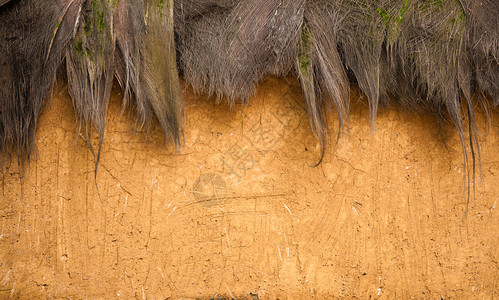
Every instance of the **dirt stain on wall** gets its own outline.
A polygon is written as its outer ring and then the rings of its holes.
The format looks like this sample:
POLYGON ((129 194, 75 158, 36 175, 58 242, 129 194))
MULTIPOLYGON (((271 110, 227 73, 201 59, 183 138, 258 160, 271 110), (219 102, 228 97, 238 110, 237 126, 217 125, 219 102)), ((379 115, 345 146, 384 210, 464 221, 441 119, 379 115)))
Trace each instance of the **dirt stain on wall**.
POLYGON ((499 273, 498 161, 496 155, 499 144, 499 118, 495 113, 488 129, 481 115, 482 171, 466 216, 467 196, 461 148, 458 136, 449 124, 441 129, 433 118, 388 108, 380 110, 375 133, 371 132, 367 103, 354 92, 349 128, 336 143, 334 112, 330 114, 330 138, 323 163, 314 168, 310 166, 319 160, 320 148, 310 129, 299 86, 296 82, 271 78, 261 84, 248 106, 238 106, 233 109, 185 89, 185 146, 176 154, 171 144, 164 146, 160 130, 154 130, 148 135, 133 132, 134 114, 120 114, 120 91, 115 88, 109 111, 104 143, 96 182, 94 178, 94 159, 81 135, 75 148, 75 121, 70 99, 60 83, 56 88, 55 97, 40 119, 36 154, 27 168, 21 188, 14 163, 7 170, 3 194, 0 199, 0 297, 48 298, 205 298, 217 296, 243 298, 325 298, 378 296, 382 298, 477 298, 497 296, 499 273))

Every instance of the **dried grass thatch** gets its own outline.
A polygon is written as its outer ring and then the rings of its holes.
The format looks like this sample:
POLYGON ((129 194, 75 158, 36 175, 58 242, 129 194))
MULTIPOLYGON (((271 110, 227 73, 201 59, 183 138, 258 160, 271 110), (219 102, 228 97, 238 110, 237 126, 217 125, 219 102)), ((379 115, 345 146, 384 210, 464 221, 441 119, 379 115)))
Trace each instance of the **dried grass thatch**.
MULTIPOLYGON (((0 9, 0 150, 3 154, 14 149, 22 160, 28 157, 33 146, 37 120, 44 100, 51 89, 55 76, 56 70, 59 66, 63 58, 65 49, 62 45, 68 43, 71 36, 61 35, 53 36, 54 28, 65 9, 59 3, 53 4, 48 1, 25 0, 20 6, 20 1, 3 1, 0 9)), ((59 27, 64 30, 71 27, 70 23, 62 22, 59 27)))
POLYGON ((499 104, 498 92, 499 76, 499 2, 494 0, 481 1, 469 0, 282 0, 225 1, 177 0, 175 10, 175 18, 180 68, 186 79, 195 89, 223 97, 232 105, 238 99, 246 100, 252 95, 259 80, 268 75, 283 75, 293 71, 300 78, 310 117, 311 126, 324 148, 326 127, 324 108, 334 104, 338 113, 340 131, 348 117, 350 81, 354 80, 368 98, 373 125, 380 102, 397 101, 410 108, 442 115, 445 109, 458 130, 465 150, 462 99, 463 95, 469 117, 470 141, 474 163, 474 149, 478 150, 473 95, 478 95, 482 104, 486 95, 491 96, 495 104, 499 104))
POLYGON ((177 146, 180 142, 181 136, 182 111, 173 37, 173 4, 171 0, 142 0, 130 1, 108 0, 20 0, 0 1, 0 153, 16 152, 22 163, 32 152, 37 120, 44 101, 49 94, 55 79, 56 71, 65 59, 70 94, 72 98, 79 126, 84 127, 88 142, 92 123, 100 137, 99 150, 96 156, 96 167, 104 134, 107 109, 113 80, 116 75, 125 92, 125 105, 134 97, 136 104, 139 125, 148 125, 155 115, 164 131, 165 139, 172 139, 177 146))
POLYGON ((53 82, 56 70, 65 57, 67 67, 69 88, 80 124, 86 126, 92 122, 102 141, 111 84, 115 75, 124 90, 124 104, 135 98, 139 125, 147 124, 153 116, 157 117, 167 138, 171 136, 176 144, 180 144, 182 115, 173 40, 175 35, 179 69, 193 89, 215 95, 233 105, 238 99, 244 101, 254 94, 257 83, 267 75, 282 76, 293 72, 300 79, 310 118, 311 127, 324 149, 327 130, 324 113, 328 107, 335 107, 339 118, 339 133, 348 120, 350 83, 355 82, 367 96, 373 125, 380 103, 397 101, 407 107, 434 113, 442 117, 446 112, 460 134, 466 159, 465 126, 462 114, 468 114, 469 140, 474 160, 478 144, 474 113, 476 101, 484 105, 486 97, 491 97, 495 105, 499 105, 499 2, 495 0, 237 0, 176 0, 173 8, 173 0, 55 0, 0 0, 0 76, 2 97, 0 111, 0 150, 4 153, 13 148, 22 158, 31 152, 38 114, 53 82))

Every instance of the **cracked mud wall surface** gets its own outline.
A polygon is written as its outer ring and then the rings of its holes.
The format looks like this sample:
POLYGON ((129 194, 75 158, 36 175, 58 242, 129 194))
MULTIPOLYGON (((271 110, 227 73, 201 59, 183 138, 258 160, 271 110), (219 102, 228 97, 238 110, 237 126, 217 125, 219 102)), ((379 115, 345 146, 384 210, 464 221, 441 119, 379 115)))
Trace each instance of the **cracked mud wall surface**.
POLYGON ((176 154, 171 144, 164 145, 159 130, 133 134, 134 115, 127 112, 121 114, 119 89, 113 91, 96 185, 93 156, 81 136, 75 148, 75 120, 71 102, 62 84, 56 86, 54 98, 41 117, 36 140, 36 154, 26 169, 21 190, 15 162, 7 170, 0 205, 0 298, 137 298, 141 299, 231 297, 252 299, 349 297, 409 298, 497 298, 499 282, 499 159, 499 114, 493 113, 489 130, 480 114, 482 173, 476 184, 476 195, 465 215, 467 193, 460 142, 454 129, 447 123, 442 131, 434 118, 401 111, 398 107, 381 109, 376 124, 376 132, 371 132, 367 103, 354 93, 349 128, 335 145, 335 115, 330 113, 330 139, 322 165, 311 167, 319 158, 320 150, 312 134, 298 83, 271 78, 261 84, 248 106, 238 106, 233 109, 185 89, 185 146, 176 154))

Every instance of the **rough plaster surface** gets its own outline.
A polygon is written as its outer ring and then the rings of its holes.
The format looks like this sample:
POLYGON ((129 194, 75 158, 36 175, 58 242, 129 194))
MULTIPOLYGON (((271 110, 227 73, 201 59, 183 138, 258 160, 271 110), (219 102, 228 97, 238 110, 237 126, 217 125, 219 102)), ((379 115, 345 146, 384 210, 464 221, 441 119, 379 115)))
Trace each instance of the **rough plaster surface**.
POLYGON ((476 195, 465 216, 467 194, 461 147, 456 133, 449 124, 442 130, 433 118, 393 109, 382 109, 372 134, 366 102, 354 93, 349 129, 335 144, 335 116, 330 114, 331 136, 323 163, 313 168, 321 153, 311 132, 298 85, 293 82, 271 78, 260 85, 249 106, 231 108, 185 90, 185 146, 175 154, 172 144, 164 145, 159 130, 133 135, 134 115, 126 112, 121 116, 119 89, 113 91, 96 187, 93 156, 81 136, 75 148, 75 121, 71 102, 60 83, 56 88, 54 98, 43 114, 37 134, 37 152, 25 172, 22 190, 14 163, 6 171, 4 195, 0 196, 0 298, 137 298, 142 299, 232 297, 249 299, 366 297, 395 298, 491 298, 498 295, 499 262, 499 161, 496 155, 499 144, 499 115, 494 113, 489 130, 481 116, 482 173, 476 184, 476 195))

